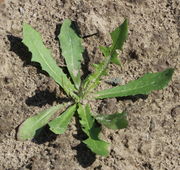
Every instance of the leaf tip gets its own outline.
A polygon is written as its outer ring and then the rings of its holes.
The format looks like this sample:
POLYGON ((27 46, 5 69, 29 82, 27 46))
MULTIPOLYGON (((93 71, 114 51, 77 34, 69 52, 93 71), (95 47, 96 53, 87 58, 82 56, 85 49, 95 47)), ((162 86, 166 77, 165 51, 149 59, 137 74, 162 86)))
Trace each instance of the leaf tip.
MULTIPOLYGON (((32 139, 30 135, 28 134, 30 133, 26 133, 24 129, 24 126, 25 122, 23 122, 18 128, 17 134, 16 137, 18 141, 22 141, 31 140, 32 139)), ((33 136, 36 134, 32 135, 33 136)))
POLYGON ((166 75, 172 77, 173 74, 175 69, 173 68, 169 68, 165 71, 167 71, 166 75))
POLYGON ((125 25, 128 25, 128 19, 125 19, 124 22, 125 25))
POLYGON ((67 25, 69 27, 71 24, 71 20, 69 19, 65 19, 63 23, 63 25, 67 25))

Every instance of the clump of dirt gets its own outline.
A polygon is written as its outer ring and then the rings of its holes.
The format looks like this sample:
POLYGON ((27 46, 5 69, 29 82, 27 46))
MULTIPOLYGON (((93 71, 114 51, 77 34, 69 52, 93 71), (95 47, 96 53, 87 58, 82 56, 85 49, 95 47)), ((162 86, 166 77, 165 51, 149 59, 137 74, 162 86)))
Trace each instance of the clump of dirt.
POLYGON ((178 142, 179 134, 179 125, 180 119, 179 115, 180 65, 180 22, 179 18, 180 10, 180 0, 131 0, 113 1, 109 0, 95 1, 84 0, 80 1, 76 0, 69 1, 59 0, 6 0, 0 2, 0 97, 0 169, 48 169, 75 169, 130 170, 156 170, 160 169, 164 170, 171 169, 177 170, 179 165, 179 146, 178 142), (23 22, 29 23, 42 34, 44 42, 47 47, 52 49, 53 56, 60 66, 64 66, 63 59, 59 52, 59 45, 57 39, 57 34, 61 24, 66 17, 73 20, 81 37, 84 37, 84 44, 86 51, 84 55, 86 67, 89 71, 93 71, 91 65, 100 61, 102 56, 97 47, 101 45, 107 45, 111 43, 109 33, 116 27, 123 22, 124 18, 129 19, 129 37, 120 56, 124 67, 110 65, 109 70, 110 75, 105 77, 98 89, 102 89, 112 86, 104 82, 113 77, 122 79, 122 84, 139 77, 147 72, 161 71, 167 67, 171 67, 175 68, 173 79, 166 89, 154 92, 148 96, 132 99, 133 98, 94 101, 91 105, 93 110, 107 113, 128 110, 129 127, 123 130, 115 131, 103 129, 102 137, 111 143, 111 151, 108 157, 102 157, 96 156, 79 141, 85 138, 85 137, 74 119, 65 134, 56 136, 45 128, 41 135, 33 141, 20 142, 16 140, 16 131, 18 126, 27 118, 52 105, 64 100, 63 93, 56 84, 47 74, 41 71, 39 65, 30 62, 31 56, 26 47, 21 43, 22 35, 22 26, 23 22))

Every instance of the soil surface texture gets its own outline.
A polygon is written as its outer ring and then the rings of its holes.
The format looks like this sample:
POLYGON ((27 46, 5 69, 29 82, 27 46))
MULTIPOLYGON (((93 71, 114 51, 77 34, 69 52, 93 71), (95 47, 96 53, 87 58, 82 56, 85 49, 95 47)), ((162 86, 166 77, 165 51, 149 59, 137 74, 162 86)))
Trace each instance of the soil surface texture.
POLYGON ((180 170, 180 165, 180 66, 180 0, 174 0, 66 0, 0 0, 0 170, 85 170, 180 170), (93 71, 92 63, 98 63, 103 57, 98 48, 101 45, 108 45, 112 42, 109 33, 127 18, 129 22, 129 31, 128 38, 119 57, 121 57, 122 67, 114 65, 109 65, 109 74, 103 78, 98 90, 104 89, 112 86, 105 81, 115 78, 121 79, 120 84, 124 84, 131 80, 137 79, 147 72, 153 72, 162 71, 168 67, 176 68, 173 77, 167 88, 154 92, 147 96, 139 96, 128 98, 118 98, 105 100, 91 101, 92 111, 109 114, 126 110, 128 113, 129 124, 127 129, 119 130, 115 131, 104 128, 101 134, 102 138, 112 144, 111 145, 109 157, 96 156, 81 142, 85 136, 80 129, 75 116, 64 135, 56 135, 49 131, 48 127, 45 127, 39 136, 32 141, 19 142, 16 138, 18 126, 27 118, 49 107, 65 100, 65 95, 55 82, 46 73, 42 71, 38 63, 31 63, 31 54, 21 42, 22 38, 22 27, 23 23, 27 23, 41 33, 44 43, 51 51, 59 66, 65 67, 64 62, 59 50, 59 44, 57 38, 61 25, 66 18, 71 18, 78 33, 83 39, 86 50, 84 54, 85 62, 84 66, 85 74, 93 71))

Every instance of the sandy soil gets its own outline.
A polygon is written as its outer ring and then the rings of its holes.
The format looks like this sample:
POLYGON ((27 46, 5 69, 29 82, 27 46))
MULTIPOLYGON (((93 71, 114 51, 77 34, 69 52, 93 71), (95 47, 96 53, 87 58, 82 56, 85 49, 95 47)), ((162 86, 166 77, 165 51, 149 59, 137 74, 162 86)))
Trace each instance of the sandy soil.
MULTIPOLYGON (((60 170, 66 170, 70 169, 77 170, 86 169, 93 170, 176 170, 180 169, 180 144, 179 146, 180 139, 179 135, 180 129, 180 105, 179 101, 180 97, 180 25, 180 0, 104 0, 100 1, 80 0, 10 0, 1 1, 0 2, 0 169, 5 170, 47 170, 51 169, 60 170), (100 45, 109 44, 110 40, 109 32, 123 22, 124 18, 129 19, 129 37, 125 45, 121 56, 123 64, 122 68, 111 65, 109 68, 110 76, 106 76, 104 80, 113 77, 118 77, 122 79, 122 84, 137 78, 147 72, 152 72, 161 71, 166 68, 171 67, 175 68, 173 79, 166 89, 154 92, 145 98, 120 100, 118 99, 104 100, 92 103, 93 109, 108 113, 111 111, 121 111, 125 109, 128 111, 129 127, 124 130, 114 131, 103 128, 102 137, 111 143, 111 151, 109 157, 104 157, 96 156, 92 153, 80 142, 84 137, 76 124, 76 120, 74 119, 65 134, 56 136, 45 128, 41 135, 33 141, 20 142, 16 140, 16 131, 21 122, 30 116, 35 114, 44 109, 59 102, 58 96, 64 97, 61 91, 52 79, 41 71, 38 65, 30 62, 30 55, 25 47, 21 43, 23 22, 29 23, 42 34, 44 42, 48 48, 52 49, 53 55, 60 67, 64 65, 62 57, 59 53, 59 46, 57 40, 58 29, 65 18, 69 18, 75 22, 81 37, 97 33, 97 34, 84 39, 84 44, 87 50, 85 54, 87 67, 91 70, 91 64, 102 59, 101 55, 97 47, 100 45)), ((99 89, 109 87, 103 80, 99 89)))

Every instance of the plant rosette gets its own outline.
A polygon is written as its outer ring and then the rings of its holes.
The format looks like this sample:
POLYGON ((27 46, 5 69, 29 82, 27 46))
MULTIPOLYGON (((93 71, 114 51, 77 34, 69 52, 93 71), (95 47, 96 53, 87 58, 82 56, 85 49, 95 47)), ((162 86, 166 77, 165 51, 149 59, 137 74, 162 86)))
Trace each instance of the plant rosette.
POLYGON ((58 67, 49 49, 44 46, 42 39, 39 33, 27 24, 23 24, 23 42, 28 48, 32 55, 31 61, 38 62, 41 66, 42 70, 46 71, 52 79, 54 79, 64 91, 71 100, 71 102, 56 105, 33 116, 24 121, 19 127, 17 137, 19 141, 32 140, 39 130, 47 124, 49 125, 50 130, 56 134, 63 134, 66 130, 74 114, 77 112, 83 132, 87 135, 87 139, 83 141, 91 151, 98 155, 105 156, 109 155, 109 143, 99 138, 99 135, 101 131, 101 125, 114 130, 126 128, 128 124, 127 116, 127 112, 117 113, 113 113, 109 115, 104 115, 100 114, 96 115, 92 113, 90 106, 82 101, 88 101, 88 95, 91 94, 91 99, 97 100, 100 99, 138 95, 139 94, 148 94, 154 90, 159 90, 167 86, 172 77, 174 69, 168 68, 162 72, 152 73, 148 73, 136 80, 131 81, 124 85, 118 85, 114 87, 100 91, 95 90, 101 81, 101 77, 107 74, 108 66, 110 62, 118 65, 122 64, 119 60, 117 50, 122 50, 123 45, 127 38, 128 34, 128 21, 126 20, 118 27, 114 31, 110 33, 112 41, 112 45, 106 47, 104 46, 98 47, 104 56, 104 59, 98 64, 94 64, 94 72, 89 75, 83 80, 81 78, 81 64, 83 61, 83 53, 84 49, 82 45, 82 40, 71 27, 71 20, 66 19, 63 23, 58 37, 61 49, 69 74, 70 78, 66 75, 60 67, 58 67), (52 118, 56 112, 60 112, 61 114, 53 120, 52 118))

